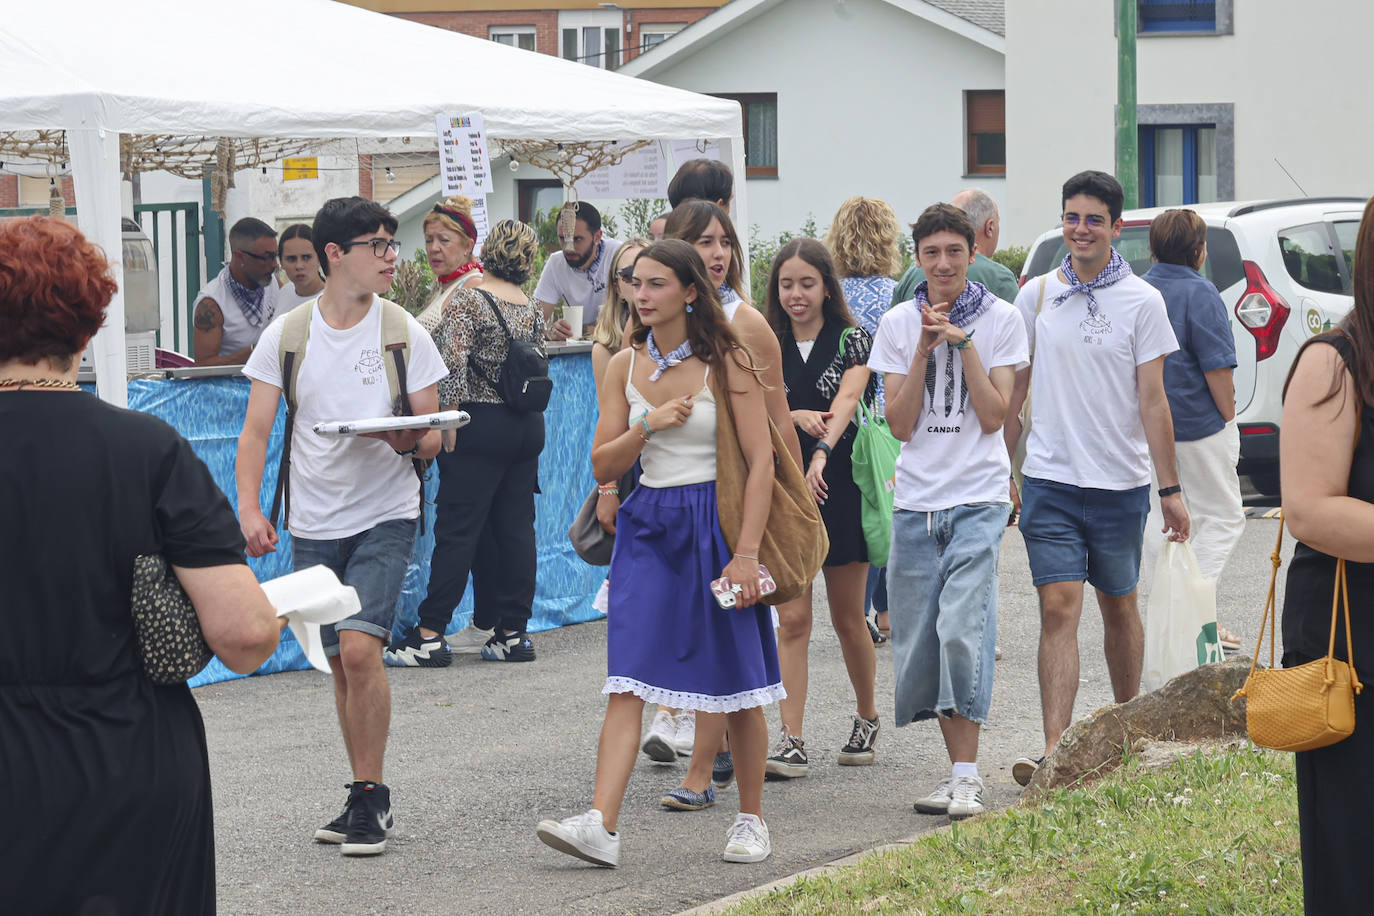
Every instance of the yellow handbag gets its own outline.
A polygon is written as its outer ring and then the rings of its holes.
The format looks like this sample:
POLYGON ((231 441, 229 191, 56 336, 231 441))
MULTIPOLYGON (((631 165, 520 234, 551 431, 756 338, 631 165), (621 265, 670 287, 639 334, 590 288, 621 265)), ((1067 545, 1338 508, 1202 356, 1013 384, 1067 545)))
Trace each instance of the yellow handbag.
POLYGON ((1258 640, 1247 681, 1232 699, 1245 698, 1247 728, 1251 741, 1257 745, 1283 751, 1307 751, 1333 744, 1351 735, 1355 726, 1354 696, 1363 690, 1354 666, 1345 560, 1338 557, 1332 601, 1331 633, 1326 657, 1292 668, 1275 668, 1276 616, 1275 588, 1283 533, 1283 519, 1281 513, 1278 538, 1271 560, 1273 568, 1258 640), (1343 604, 1348 662, 1334 657, 1338 610, 1343 604), (1257 670, 1257 663, 1268 626, 1270 638, 1270 668, 1257 670))
MULTIPOLYGON (((759 562, 766 566, 778 588, 763 599, 769 604, 781 604, 803 596, 819 571, 829 550, 829 540, 816 502, 801 472, 773 422, 768 419, 774 463, 770 510, 759 550, 759 562)), ((714 373, 712 388, 717 404, 717 504, 719 520, 727 545, 733 551, 743 519, 744 490, 748 475, 748 467, 738 438, 728 387, 722 380, 726 372, 714 373)))

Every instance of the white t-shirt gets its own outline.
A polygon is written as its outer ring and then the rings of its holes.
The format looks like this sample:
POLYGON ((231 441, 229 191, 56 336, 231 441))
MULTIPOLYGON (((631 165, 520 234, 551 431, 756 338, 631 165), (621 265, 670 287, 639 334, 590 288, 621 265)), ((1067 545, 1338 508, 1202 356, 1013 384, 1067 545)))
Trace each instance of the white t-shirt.
MULTIPOLYGON (((973 409, 963 371, 962 352, 942 342, 929 355, 926 379, 907 378, 904 384, 922 384, 925 388, 922 406, 911 439, 902 445, 896 465, 895 507, 908 510, 930 512, 981 502, 1010 503, 1008 482, 1011 465, 1001 430, 985 434, 973 409)), ((1000 366, 1024 369, 1028 360, 1028 347, 1023 323, 1011 304, 999 299, 967 326, 985 372, 1000 366)), ((921 313, 914 300, 896 305, 882 316, 868 365, 874 372, 908 374, 921 336, 921 313)))
POLYGON ((297 293, 293 284, 289 281, 278 289, 275 315, 280 316, 292 310, 302 304, 316 298, 321 294, 318 292, 303 296, 297 293))
POLYGON ((1090 317, 1086 295, 1079 292, 1056 307, 1053 299, 1068 288, 1055 271, 1046 276, 1042 308, 1036 318, 1041 280, 1033 277, 1015 299, 1031 342, 1033 361, 1030 393, 1032 422, 1023 469, 1024 475, 1082 487, 1121 491, 1150 484, 1150 457, 1139 407, 1136 367, 1179 349, 1162 296, 1153 286, 1133 274, 1106 288, 1093 291, 1100 310, 1090 317))
MULTIPOLYGON (((290 466, 290 530, 295 534, 315 540, 339 539, 359 533, 387 520, 417 518, 420 510, 418 484, 410 458, 399 456, 381 440, 359 437, 328 438, 316 435, 312 428, 316 422, 391 416, 392 408, 382 349, 380 301, 374 297, 373 305, 360 323, 346 330, 332 329, 315 309, 304 357, 296 382, 297 413, 295 418, 290 466)), ((411 394, 433 385, 448 374, 435 343, 414 318, 410 318, 407 388, 411 394)), ((277 318, 264 330, 243 371, 247 377, 281 388, 282 377, 278 351, 285 316, 277 318)))
POLYGON ((605 298, 611 262, 622 242, 603 236, 600 250, 586 270, 575 269, 567 264, 564 252, 560 250, 550 255, 539 278, 534 297, 538 301, 555 304, 561 299, 568 305, 583 307, 583 325, 594 323, 605 298))

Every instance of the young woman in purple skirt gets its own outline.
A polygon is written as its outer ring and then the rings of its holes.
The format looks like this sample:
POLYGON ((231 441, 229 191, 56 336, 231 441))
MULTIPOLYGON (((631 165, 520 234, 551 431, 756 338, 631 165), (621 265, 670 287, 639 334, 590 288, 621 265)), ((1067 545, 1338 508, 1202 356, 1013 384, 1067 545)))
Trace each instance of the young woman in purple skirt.
MULTIPOLYGON (((639 459, 644 474, 619 511, 609 586, 607 708, 600 739, 593 807, 585 813, 538 824, 538 838, 557 850, 606 867, 619 863, 618 814, 637 753, 644 702, 727 715, 739 787, 740 813, 727 832, 725 861, 762 862, 772 849, 760 808, 768 734, 762 707, 783 697, 772 623, 758 586, 758 548, 767 522, 773 471, 764 395, 756 367, 725 318, 715 285, 692 245, 672 238, 649 245, 634 261, 635 318, 628 345, 612 358, 600 394, 600 415, 592 451, 594 474, 601 483, 615 481, 639 459), (732 555, 721 532, 716 503, 716 414, 718 397, 728 396, 748 469, 741 529, 732 555), (715 602, 709 584, 721 576, 740 587, 737 606, 726 611, 715 602)), ((707 807, 715 802, 710 785, 684 799, 685 807, 707 807)))

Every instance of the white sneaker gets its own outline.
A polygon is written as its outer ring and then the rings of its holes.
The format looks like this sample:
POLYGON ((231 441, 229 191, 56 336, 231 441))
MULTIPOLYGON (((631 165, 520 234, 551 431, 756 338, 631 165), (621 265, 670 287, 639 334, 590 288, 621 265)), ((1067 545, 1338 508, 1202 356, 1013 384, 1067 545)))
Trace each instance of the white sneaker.
POLYGON ((665 763, 674 763, 677 759, 677 752, 674 745, 677 727, 673 715, 661 707, 655 715, 642 746, 643 753, 656 762, 665 763))
POLYGON ((772 853, 768 829, 762 819, 756 815, 740 813, 727 831, 727 843, 723 855, 724 861, 740 863, 753 863, 765 860, 772 853))
POLYGON ((457 654, 480 654, 483 646, 493 636, 493 631, 479 629, 470 624, 454 635, 446 637, 450 652, 457 654))
POLYGON ((560 821, 546 820, 540 822, 537 827, 537 835, 542 842, 559 851, 595 864, 608 867, 618 867, 620 844, 619 834, 605 831, 601 811, 591 809, 585 813, 571 816, 560 821))
POLYGON ((682 710, 675 719, 676 727, 676 733, 672 743, 678 756, 690 758, 692 754, 695 740, 695 710, 682 710))
POLYGON ((916 812, 927 814, 947 814, 950 805, 954 781, 952 777, 948 777, 941 780, 933 791, 928 795, 917 800, 913 806, 916 812))
POLYGON ((959 820, 986 812, 982 801, 984 785, 980 777, 962 776, 954 779, 947 814, 951 820, 959 820))

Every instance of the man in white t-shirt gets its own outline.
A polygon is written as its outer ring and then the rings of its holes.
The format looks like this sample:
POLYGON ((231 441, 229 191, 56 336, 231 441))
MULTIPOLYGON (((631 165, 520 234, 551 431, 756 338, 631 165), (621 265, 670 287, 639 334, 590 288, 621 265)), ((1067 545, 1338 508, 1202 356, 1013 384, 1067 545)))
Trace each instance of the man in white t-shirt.
MULTIPOLYGON (((291 392, 297 408, 293 420, 285 524, 291 529, 294 569, 323 564, 357 591, 363 609, 355 616, 322 629, 321 635, 335 680, 336 707, 353 776, 344 813, 314 834, 317 841, 340 844, 343 855, 373 855, 383 852, 392 820, 389 791, 383 780, 383 762, 390 717, 390 696, 382 655, 390 636, 395 609, 411 556, 422 505, 412 458, 433 458, 441 445, 438 431, 398 431, 328 439, 312 432, 316 422, 391 416, 394 412, 386 364, 395 355, 383 340, 383 301, 378 297, 392 285, 397 257, 396 220, 382 205, 358 197, 329 200, 315 217, 312 240, 326 275, 325 286, 310 314, 309 330, 291 392)), ((258 503, 268 439, 282 395, 283 367, 279 350, 288 313, 268 325, 243 370, 253 383, 235 465, 241 524, 251 557, 276 550, 275 519, 266 519, 258 503)), ((407 316, 406 361, 403 390, 414 414, 438 410, 437 382, 448 374, 437 348, 418 322, 407 316)))
POLYGON ((999 549, 1011 508, 1006 482, 1011 465, 1000 434, 1017 371, 1029 363, 1024 326, 1014 307, 966 276, 975 253, 975 229, 963 210, 941 202, 926 209, 912 227, 916 261, 928 278, 915 288, 915 299, 897 304, 882 317, 868 366, 884 375, 887 418, 894 436, 903 442, 896 466, 891 552, 887 569, 895 681, 897 726, 937 717, 952 765, 952 774, 915 803, 916 810, 961 819, 983 811, 983 784, 976 765, 979 733, 990 709, 996 636, 999 549))
POLYGON ((572 248, 554 252, 547 260, 539 279, 534 296, 542 308, 550 339, 563 340, 573 336, 574 329, 566 319, 551 322, 553 309, 561 299, 567 306, 582 307, 582 327, 575 329, 580 337, 585 329, 594 324, 601 305, 604 301, 609 280, 610 265, 621 242, 613 238, 603 237, 601 215, 595 206, 582 200, 577 206, 572 248))
MULTIPOLYGON (((1101 171, 1085 171, 1069 179, 1062 188, 1063 234, 1069 252, 1055 271, 1026 283, 1016 300, 1031 342, 1032 367, 1018 372, 1005 431, 1008 451, 1013 453, 1021 433, 1020 409, 1031 391, 1031 427, 1026 445, 1020 526, 1040 604, 1041 624, 1038 665, 1046 755, 1051 753, 1071 720, 1079 679, 1078 631, 1085 580, 1094 586, 1104 624, 1104 647, 1115 700, 1123 703, 1138 694, 1143 658, 1143 630, 1136 598, 1145 525, 1149 510, 1150 460, 1158 476, 1165 529, 1175 541, 1187 539, 1190 519, 1179 494, 1171 415, 1163 381, 1164 358, 1178 347, 1161 295, 1137 276, 1111 243, 1120 234, 1123 191, 1116 179, 1101 171)), ((1012 776, 1027 785, 1044 757, 1017 759, 1012 776)))

